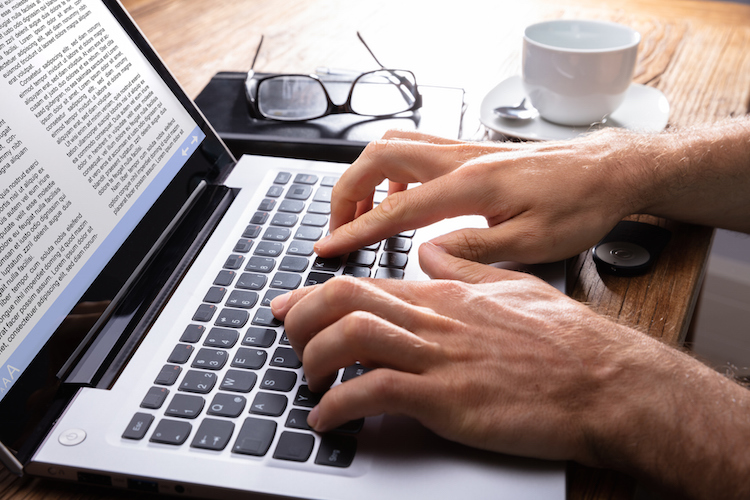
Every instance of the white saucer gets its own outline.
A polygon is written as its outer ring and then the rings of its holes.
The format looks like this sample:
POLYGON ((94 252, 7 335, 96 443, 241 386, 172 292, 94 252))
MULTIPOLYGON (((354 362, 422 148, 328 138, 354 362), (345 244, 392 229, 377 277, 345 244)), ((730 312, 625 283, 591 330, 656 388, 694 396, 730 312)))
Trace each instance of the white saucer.
POLYGON ((581 134, 605 127, 619 127, 641 132, 658 132, 663 130, 668 122, 670 107, 666 97, 657 89, 639 84, 632 84, 627 92, 625 102, 603 123, 588 127, 575 127, 556 124, 545 120, 539 117, 526 121, 505 119, 496 115, 493 111, 497 106, 518 104, 525 96, 521 76, 514 76, 505 80, 487 94, 481 103, 480 120, 487 128, 504 135, 529 140, 562 140, 571 139, 581 134))

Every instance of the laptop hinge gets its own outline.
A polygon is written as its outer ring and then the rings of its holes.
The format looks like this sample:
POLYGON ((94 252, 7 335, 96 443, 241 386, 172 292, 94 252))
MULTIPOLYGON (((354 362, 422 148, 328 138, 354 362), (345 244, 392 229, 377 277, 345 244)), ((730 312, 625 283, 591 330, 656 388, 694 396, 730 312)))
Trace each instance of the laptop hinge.
POLYGON ((108 387, 115 379, 163 305, 234 199, 234 191, 222 185, 210 185, 205 188, 165 239, 159 251, 151 254, 144 261, 137 277, 131 280, 127 289, 105 320, 95 327, 95 334, 85 348, 76 352, 74 363, 69 360, 67 373, 61 377, 66 385, 108 387))
POLYGON ((23 466, 12 452, 2 443, 0 443, 0 461, 5 467, 8 470, 12 473, 18 476, 23 476, 23 466))

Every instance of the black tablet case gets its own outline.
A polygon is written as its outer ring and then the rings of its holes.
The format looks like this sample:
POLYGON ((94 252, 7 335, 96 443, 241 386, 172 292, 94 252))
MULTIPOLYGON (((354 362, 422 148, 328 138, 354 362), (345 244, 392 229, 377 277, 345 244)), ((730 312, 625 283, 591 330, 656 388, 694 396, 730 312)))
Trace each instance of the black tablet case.
POLYGON ((370 141, 381 138, 388 129, 416 130, 447 138, 458 139, 461 135, 461 124, 464 107, 464 90, 456 88, 420 85, 419 89, 423 97, 423 105, 420 110, 385 119, 375 119, 349 114, 332 115, 306 122, 288 123, 255 119, 251 117, 248 111, 244 87, 246 74, 242 72, 220 72, 215 75, 195 99, 196 104, 235 156, 251 154, 343 162, 352 162, 370 141))

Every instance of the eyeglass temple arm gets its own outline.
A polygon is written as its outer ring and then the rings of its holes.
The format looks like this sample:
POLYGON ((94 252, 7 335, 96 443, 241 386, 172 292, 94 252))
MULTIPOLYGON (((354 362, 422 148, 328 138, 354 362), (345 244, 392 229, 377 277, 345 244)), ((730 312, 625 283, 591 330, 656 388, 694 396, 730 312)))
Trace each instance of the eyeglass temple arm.
MULTIPOLYGON (((382 69, 388 71, 398 80, 398 84, 394 82, 394 85, 409 87, 408 80, 396 74, 391 70, 385 67, 378 59, 368 45, 364 39, 359 31, 356 32, 358 38, 375 61, 382 69)), ((417 95, 411 95, 411 91, 408 94, 401 90, 402 94, 407 98, 412 97, 414 102, 418 101, 420 96, 418 90, 415 85, 414 92, 417 95)))
POLYGON ((253 72, 255 64, 259 55, 264 39, 264 35, 261 35, 261 37, 251 64, 250 69, 247 73, 253 72))

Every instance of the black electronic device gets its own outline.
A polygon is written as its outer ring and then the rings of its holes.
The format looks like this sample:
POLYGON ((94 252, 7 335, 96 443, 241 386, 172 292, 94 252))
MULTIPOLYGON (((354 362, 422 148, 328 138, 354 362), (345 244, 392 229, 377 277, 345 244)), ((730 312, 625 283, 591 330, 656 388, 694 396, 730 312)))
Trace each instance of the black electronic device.
POLYGON ((646 273, 668 242, 671 236, 670 231, 658 226, 641 222, 631 221, 622 221, 593 248, 593 259, 600 273, 622 276, 634 276, 646 273))

